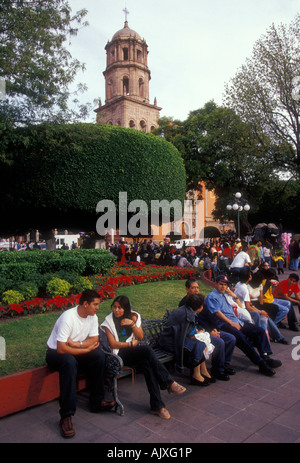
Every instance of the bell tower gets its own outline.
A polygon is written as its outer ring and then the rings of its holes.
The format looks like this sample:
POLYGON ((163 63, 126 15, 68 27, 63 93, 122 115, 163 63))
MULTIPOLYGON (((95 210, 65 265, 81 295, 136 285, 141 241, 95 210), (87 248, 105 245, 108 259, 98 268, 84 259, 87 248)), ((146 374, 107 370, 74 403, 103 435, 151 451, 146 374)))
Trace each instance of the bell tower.
POLYGON ((149 82, 151 78, 151 74, 148 66, 148 46, 145 40, 141 38, 139 34, 133 30, 129 28, 127 18, 128 11, 125 8, 125 21, 123 29, 116 32, 105 48, 107 57, 106 62, 106 68, 103 74, 105 78, 105 104, 98 107, 95 111, 97 114, 96 119, 97 123, 101 123, 121 126, 149 132, 158 126, 157 122, 161 108, 157 106, 156 97, 152 105, 149 100, 149 82))

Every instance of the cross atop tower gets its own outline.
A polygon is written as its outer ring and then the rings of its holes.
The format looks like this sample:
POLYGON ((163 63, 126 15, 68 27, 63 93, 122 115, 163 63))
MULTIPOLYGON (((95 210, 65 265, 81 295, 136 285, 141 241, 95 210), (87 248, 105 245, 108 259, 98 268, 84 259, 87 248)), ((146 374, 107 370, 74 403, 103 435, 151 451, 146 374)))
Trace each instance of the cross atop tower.
POLYGON ((128 14, 130 14, 129 10, 128 12, 126 5, 124 10, 123 8, 123 11, 125 15, 125 22, 127 22, 127 18, 128 14))

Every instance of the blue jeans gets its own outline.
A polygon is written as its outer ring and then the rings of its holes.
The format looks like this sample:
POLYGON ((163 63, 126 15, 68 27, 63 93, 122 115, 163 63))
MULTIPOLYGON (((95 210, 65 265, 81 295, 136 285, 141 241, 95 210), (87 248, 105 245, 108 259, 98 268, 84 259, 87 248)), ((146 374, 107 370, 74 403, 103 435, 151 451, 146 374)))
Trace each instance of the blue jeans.
POLYGON ((288 314, 291 307, 291 305, 290 301, 281 299, 274 299, 274 303, 278 306, 278 311, 274 321, 276 324, 283 320, 288 314))
POLYGON ((211 336, 211 341, 215 348, 212 354, 211 360, 212 368, 213 370, 218 372, 223 373, 226 365, 230 365, 232 358, 236 342, 234 335, 220 330, 220 337, 211 336))
POLYGON ((299 267, 299 265, 300 257, 296 258, 292 258, 290 261, 290 264, 289 269, 292 270, 297 271, 299 267))
POLYGON ((222 323, 222 330, 234 335, 236 339, 236 346, 248 357, 250 361, 257 365, 261 362, 265 354, 273 354, 266 334, 264 329, 248 322, 245 322, 241 330, 238 330, 227 323, 222 323), (254 349, 257 348, 258 352, 254 349))
POLYGON ((278 305, 280 307, 285 307, 285 311, 288 307, 288 310, 287 315, 289 328, 293 328, 297 322, 298 321, 296 316, 294 308, 291 302, 287 300, 283 299, 274 299, 274 303, 278 305))

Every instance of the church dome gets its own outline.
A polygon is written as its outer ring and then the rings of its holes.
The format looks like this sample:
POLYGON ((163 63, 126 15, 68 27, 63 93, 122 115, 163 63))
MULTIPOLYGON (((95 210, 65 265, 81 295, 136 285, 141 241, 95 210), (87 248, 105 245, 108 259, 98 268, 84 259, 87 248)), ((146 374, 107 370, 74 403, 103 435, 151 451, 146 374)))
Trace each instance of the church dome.
POLYGON ((120 39, 135 38, 138 40, 142 40, 140 35, 135 31, 129 28, 128 23, 129 22, 125 21, 124 28, 116 32, 113 37, 112 40, 120 39))

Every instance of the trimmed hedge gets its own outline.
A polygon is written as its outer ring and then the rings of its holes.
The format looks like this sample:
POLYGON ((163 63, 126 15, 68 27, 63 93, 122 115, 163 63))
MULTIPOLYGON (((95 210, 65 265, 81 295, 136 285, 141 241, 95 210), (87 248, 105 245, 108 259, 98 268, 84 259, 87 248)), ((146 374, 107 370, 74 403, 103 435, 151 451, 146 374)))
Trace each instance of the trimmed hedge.
POLYGON ((77 223, 79 228, 83 225, 82 213, 96 218, 96 205, 103 199, 113 201, 117 209, 119 204, 119 192, 127 192, 128 203, 137 199, 145 201, 150 211, 151 200, 184 201, 186 189, 186 176, 183 161, 179 152, 172 144, 157 136, 122 127, 80 123, 76 124, 59 124, 50 123, 37 126, 16 129, 13 140, 9 148, 10 156, 13 161, 12 166, 6 166, 1 173, 0 186, 2 198, 0 208, 18 210, 14 217, 9 216, 8 220, 21 226, 20 216, 28 224, 41 230, 41 222, 49 224, 54 219, 57 226, 64 227, 67 215, 68 223, 77 223), (18 191, 13 187, 18 184, 18 191), (65 222, 59 225, 58 221, 65 222))
POLYGON ((90 276, 95 274, 102 275, 107 275, 114 265, 116 261, 116 257, 110 254, 109 251, 101 249, 77 249, 75 250, 64 250, 42 251, 38 250, 32 251, 14 251, 7 253, 0 253, 0 297, 5 291, 16 290, 25 296, 26 300, 28 299, 47 292, 47 286, 51 280, 56 279, 63 280, 72 287, 78 288, 89 287, 89 283, 84 281, 84 277, 90 276))

